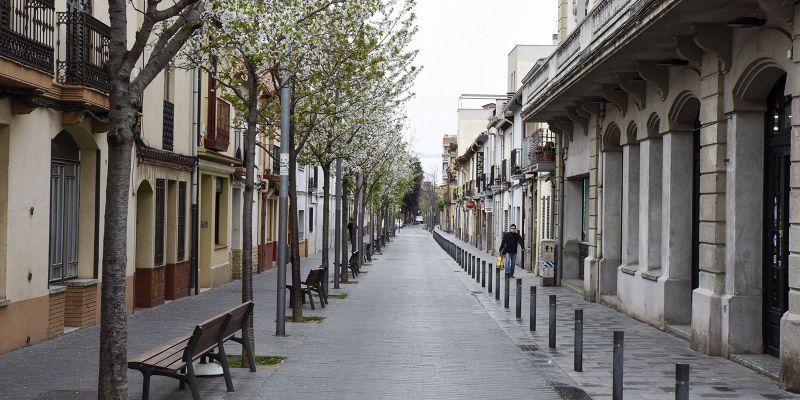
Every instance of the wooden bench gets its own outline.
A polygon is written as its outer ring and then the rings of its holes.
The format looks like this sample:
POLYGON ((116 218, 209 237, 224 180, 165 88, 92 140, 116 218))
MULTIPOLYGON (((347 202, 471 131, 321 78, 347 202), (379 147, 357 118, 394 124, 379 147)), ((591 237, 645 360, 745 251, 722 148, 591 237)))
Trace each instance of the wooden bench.
POLYGON ((142 400, 149 400, 150 377, 154 375, 171 377, 179 380, 181 391, 188 383, 194 400, 200 400, 198 385, 194 370, 193 362, 203 357, 207 357, 213 360, 217 360, 221 363, 228 393, 234 391, 227 357, 223 344, 229 340, 239 343, 243 346, 243 353, 247 354, 251 372, 255 372, 255 362, 249 343, 249 334, 247 330, 247 323, 252 316, 254 304, 251 300, 227 312, 212 318, 195 327, 192 333, 175 338, 133 358, 128 360, 128 368, 140 371, 143 375, 143 385, 142 400), (234 336, 241 330, 241 337, 234 336))
MULTIPOLYGON (((324 282, 326 275, 325 270, 322 268, 310 270, 305 281, 301 281, 301 293, 303 305, 305 302, 305 297, 308 296, 310 302, 311 310, 315 309, 312 293, 316 293, 320 299, 320 303, 324 309, 327 302, 327 294, 324 287, 324 282)), ((287 284, 285 288, 289 289, 290 297, 290 307, 293 302, 292 291, 291 293, 292 285, 287 284)))

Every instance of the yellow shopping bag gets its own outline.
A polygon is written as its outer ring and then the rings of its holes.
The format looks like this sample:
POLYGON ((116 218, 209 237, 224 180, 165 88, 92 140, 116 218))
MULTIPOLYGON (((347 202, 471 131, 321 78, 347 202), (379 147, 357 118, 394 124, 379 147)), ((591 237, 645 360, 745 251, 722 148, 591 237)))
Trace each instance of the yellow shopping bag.
POLYGON ((497 259, 497 268, 500 269, 504 269, 504 257, 500 256, 498 256, 497 259))

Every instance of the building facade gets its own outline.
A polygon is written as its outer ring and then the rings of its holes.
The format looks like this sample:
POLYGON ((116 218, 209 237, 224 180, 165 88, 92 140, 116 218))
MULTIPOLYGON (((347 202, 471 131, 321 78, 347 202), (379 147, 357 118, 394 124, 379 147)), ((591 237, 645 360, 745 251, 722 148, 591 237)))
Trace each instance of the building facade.
MULTIPOLYGON (((559 258, 558 278, 579 288, 588 300, 606 303, 631 316, 687 338, 698 352, 738 359, 754 353, 774 355, 782 387, 800 391, 800 310, 797 223, 800 210, 792 190, 798 186, 794 174, 800 148, 793 138, 800 130, 792 117, 797 95, 798 57, 792 51, 800 26, 795 21, 799 6, 779 1, 757 1, 605 0, 586 3, 585 16, 577 9, 575 26, 560 23, 560 43, 554 54, 524 77, 522 114, 527 122, 546 122, 556 135, 556 198, 554 202, 559 258)), ((566 14, 568 4, 561 4, 559 15, 566 14)))

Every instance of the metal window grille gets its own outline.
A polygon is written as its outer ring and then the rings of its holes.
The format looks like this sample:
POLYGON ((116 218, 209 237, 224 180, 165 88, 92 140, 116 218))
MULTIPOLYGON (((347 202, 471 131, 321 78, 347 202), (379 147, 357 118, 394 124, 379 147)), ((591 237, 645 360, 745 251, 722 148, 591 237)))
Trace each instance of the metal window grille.
POLYGON ((272 168, 271 170, 273 175, 279 175, 280 171, 279 154, 280 156, 280 147, 276 145, 273 145, 272 160, 272 168))
POLYGON ((155 236, 154 259, 154 263, 156 266, 164 264, 164 247, 165 227, 164 223, 165 219, 165 180, 161 179, 156 179, 155 200, 156 204, 155 217, 155 236))
POLYGON ((162 150, 173 151, 174 125, 174 105, 172 102, 165 100, 163 108, 163 125, 162 150))
POLYGON ((178 182, 178 221, 177 260, 182 262, 185 258, 186 227, 186 210, 187 194, 186 189, 187 187, 186 182, 178 182))
POLYGON ((57 13, 59 29, 57 46, 59 50, 62 37, 66 45, 64 60, 59 55, 58 68, 58 82, 66 84, 90 87, 108 94, 110 80, 105 70, 105 64, 109 61, 110 27, 92 16, 89 11, 74 9, 70 11, 57 13))
POLYGON ((0 0, 0 55, 50 74, 53 74, 53 59, 54 55, 53 38, 55 13, 53 0, 0 0))

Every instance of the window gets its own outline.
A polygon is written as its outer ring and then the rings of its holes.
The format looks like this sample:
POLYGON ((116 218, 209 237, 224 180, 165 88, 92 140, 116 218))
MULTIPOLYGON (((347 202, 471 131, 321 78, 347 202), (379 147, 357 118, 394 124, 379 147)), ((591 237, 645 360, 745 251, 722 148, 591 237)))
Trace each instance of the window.
POLYGON ((173 151, 174 125, 174 104, 168 100, 164 100, 163 109, 163 118, 162 141, 162 149, 168 151, 173 151))
POLYGON ((186 186, 186 182, 181 181, 178 185, 178 228, 177 253, 177 261, 184 261, 185 257, 186 227, 186 203, 187 199, 186 186))
POLYGON ((581 241, 584 242, 588 241, 589 237, 589 223, 588 225, 589 217, 589 178, 583 178, 582 185, 582 209, 581 232, 581 241))
POLYGON ((214 221, 215 225, 214 236, 215 244, 220 245, 222 244, 221 237, 222 228, 221 226, 221 213, 222 211, 221 206, 223 190, 223 179, 218 176, 215 180, 215 193, 214 216, 214 221))
POLYGON ((314 232, 314 210, 315 209, 311 208, 309 210, 309 232, 314 232))
POLYGON ((157 266, 164 264, 164 249, 165 227, 164 221, 165 219, 165 180, 161 179, 156 179, 155 200, 156 204, 155 217, 155 236, 154 259, 154 264, 157 266))
POLYGON ((299 236, 298 236, 300 241, 305 240, 305 219, 304 210, 299 210, 299 214, 298 225, 299 230, 298 232, 299 236))

